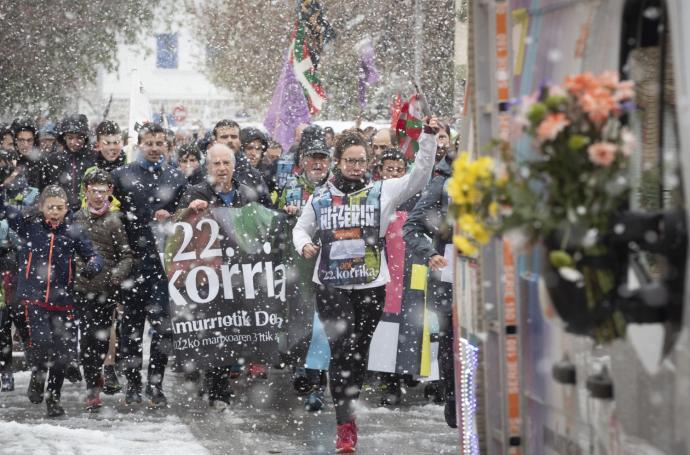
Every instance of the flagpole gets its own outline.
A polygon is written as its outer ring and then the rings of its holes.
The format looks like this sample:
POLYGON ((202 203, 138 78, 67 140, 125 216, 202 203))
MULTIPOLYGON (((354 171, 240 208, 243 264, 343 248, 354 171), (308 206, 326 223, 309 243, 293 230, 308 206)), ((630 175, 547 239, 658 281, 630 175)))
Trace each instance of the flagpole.
POLYGON ((414 78, 416 83, 419 84, 421 80, 422 66, 422 57, 423 51, 422 47, 423 39, 423 17, 422 0, 415 0, 414 9, 414 33, 415 39, 414 68, 414 78))
POLYGON ((137 95, 137 91, 140 90, 139 84, 138 71, 137 67, 133 67, 130 72, 131 77, 130 90, 130 103, 129 108, 128 131, 128 143, 134 143, 134 139, 136 138, 136 132, 134 126, 135 126, 136 118, 135 120, 136 110, 135 102, 137 95))

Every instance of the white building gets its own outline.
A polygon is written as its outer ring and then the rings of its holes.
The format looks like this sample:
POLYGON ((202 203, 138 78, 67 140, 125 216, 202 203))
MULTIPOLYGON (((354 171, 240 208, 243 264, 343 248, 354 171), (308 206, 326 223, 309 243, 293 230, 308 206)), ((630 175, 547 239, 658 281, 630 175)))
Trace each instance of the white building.
MULTIPOLYGON (((220 118, 236 118, 239 110, 230 93, 212 84, 206 77, 203 70, 206 56, 206 48, 195 40, 195 34, 189 19, 180 13, 172 20, 157 19, 150 33, 144 36, 140 44, 133 46, 119 45, 118 52, 119 67, 112 72, 100 70, 96 86, 80 94, 79 111, 87 114, 93 124, 103 120, 104 112, 108 109, 107 118, 118 122, 123 129, 127 128, 133 75, 139 79, 149 100, 156 120, 162 109, 170 119, 175 111, 174 126, 184 129, 192 129, 195 125, 207 128, 220 118)), ((157 17, 166 17, 163 13, 157 17)))

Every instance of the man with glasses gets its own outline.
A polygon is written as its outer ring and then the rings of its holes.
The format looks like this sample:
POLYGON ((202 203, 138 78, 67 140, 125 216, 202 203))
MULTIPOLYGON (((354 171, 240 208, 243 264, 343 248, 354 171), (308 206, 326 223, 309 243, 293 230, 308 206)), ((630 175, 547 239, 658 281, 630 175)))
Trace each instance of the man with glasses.
POLYGON ((293 242, 297 251, 306 259, 317 257, 312 280, 319 285, 316 298, 319 316, 324 326, 331 352, 329 371, 330 389, 335 405, 337 428, 336 449, 338 453, 354 452, 357 441, 357 427, 355 423, 354 404, 360 393, 366 369, 368 352, 372 336, 381 316, 385 298, 385 287, 390 278, 384 247, 385 235, 396 208, 423 188, 431 176, 436 148, 437 118, 428 119, 420 140, 420 148, 414 169, 404 177, 369 183, 366 176, 368 142, 357 130, 347 130, 336 137, 334 178, 316 190, 305 205, 293 231, 293 242))
POLYGON ((165 165, 164 154, 167 145, 165 131, 159 124, 147 123, 140 130, 138 136, 138 155, 136 161, 113 171, 114 185, 114 196, 121 202, 122 218, 130 246, 136 260, 132 272, 133 286, 125 292, 125 303, 122 327, 120 351, 127 383, 125 405, 135 405, 142 402, 142 380, 141 376, 144 326, 147 318, 153 330, 148 371, 148 383, 146 390, 150 407, 167 407, 167 400, 162 390, 164 372, 172 346, 172 334, 170 322, 168 283, 163 268, 151 224, 156 221, 164 221, 175 212, 186 185, 185 177, 177 170, 165 165))

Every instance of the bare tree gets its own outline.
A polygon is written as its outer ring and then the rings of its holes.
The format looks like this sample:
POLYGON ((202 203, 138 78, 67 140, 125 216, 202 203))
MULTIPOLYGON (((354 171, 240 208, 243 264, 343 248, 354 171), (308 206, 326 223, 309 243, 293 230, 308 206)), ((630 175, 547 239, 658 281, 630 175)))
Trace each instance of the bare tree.
POLYGON ((113 1, 107 0, 35 0, 31 2, 0 2, 0 82, 0 114, 13 114, 19 111, 34 113, 44 109, 58 113, 68 101, 69 96, 95 80, 99 64, 111 71, 117 64, 117 41, 121 40, 128 44, 136 43, 141 34, 153 19, 155 9, 162 0, 143 2, 132 0, 113 1))
MULTIPOLYGON (((421 75, 421 84, 427 93, 433 108, 441 114, 450 114, 452 109, 454 78, 453 53, 455 15, 454 0, 442 0, 438 2, 424 2, 424 30, 422 42, 415 41, 414 0, 322 0, 325 16, 337 33, 337 38, 325 47, 318 67, 328 98, 322 117, 351 119, 360 113, 358 93, 359 58, 355 47, 363 38, 370 37, 375 45, 376 65, 381 77, 379 84, 371 88, 365 116, 371 118, 388 119, 388 108, 393 95, 399 91, 404 97, 413 91, 415 53, 421 54, 424 69, 421 75)), ((261 114, 268 105, 285 57, 296 15, 296 1, 236 0, 212 0, 196 4, 189 2, 187 8, 193 14, 199 38, 207 44, 208 55, 203 58, 212 81, 240 95, 245 107, 261 114)))

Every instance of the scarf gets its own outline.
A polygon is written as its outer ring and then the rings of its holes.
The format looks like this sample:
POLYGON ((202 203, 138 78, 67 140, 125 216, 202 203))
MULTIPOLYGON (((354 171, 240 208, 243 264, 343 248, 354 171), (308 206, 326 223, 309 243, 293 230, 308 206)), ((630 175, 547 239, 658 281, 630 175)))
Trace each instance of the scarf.
POLYGON ((149 161, 144 158, 143 154, 140 153, 137 159, 139 166, 146 170, 150 172, 156 172, 161 170, 165 157, 161 155, 161 159, 157 162, 153 163, 149 161))
POLYGON ((99 217, 105 215, 103 214, 107 213, 110 207, 110 200, 108 199, 100 209, 97 209, 93 207, 87 202, 87 206, 90 213, 94 215, 99 217))
POLYGON ((360 190, 366 187, 368 182, 366 177, 358 180, 354 180, 346 178, 342 173, 339 168, 336 167, 333 171, 333 177, 332 182, 335 187, 339 190, 346 194, 349 194, 360 190))

